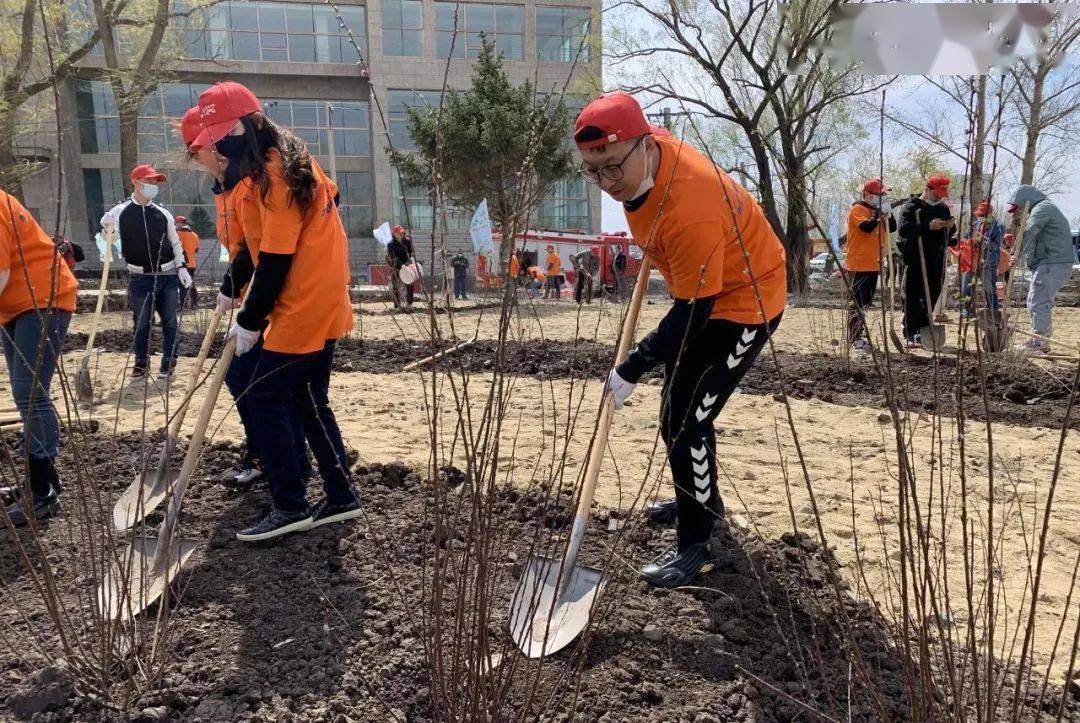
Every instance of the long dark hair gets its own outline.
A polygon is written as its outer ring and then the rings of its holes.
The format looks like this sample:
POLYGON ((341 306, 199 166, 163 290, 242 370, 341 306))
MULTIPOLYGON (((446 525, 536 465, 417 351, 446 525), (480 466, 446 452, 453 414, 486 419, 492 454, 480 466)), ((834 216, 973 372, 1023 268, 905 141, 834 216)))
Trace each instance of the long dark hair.
POLYGON ((249 177, 258 184, 264 201, 269 191, 269 178, 266 172, 266 154, 272 148, 276 148, 281 156, 284 176, 290 191, 289 197, 290 203, 295 202, 305 214, 314 201, 317 182, 313 169, 311 156, 302 140, 286 128, 279 127, 261 113, 254 113, 239 119, 244 128, 244 152, 237 163, 237 169, 240 177, 249 177))

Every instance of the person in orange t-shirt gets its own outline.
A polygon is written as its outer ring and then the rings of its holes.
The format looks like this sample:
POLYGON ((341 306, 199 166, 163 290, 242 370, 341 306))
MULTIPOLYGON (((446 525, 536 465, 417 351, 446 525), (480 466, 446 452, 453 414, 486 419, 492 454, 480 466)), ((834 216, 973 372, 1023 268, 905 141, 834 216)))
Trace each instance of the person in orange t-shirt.
POLYGON ((622 205, 634 240, 665 280, 675 301, 656 329, 645 336, 624 362, 610 372, 606 387, 616 409, 621 408, 641 376, 662 363, 666 370, 660 423, 676 493, 675 501, 651 506, 648 512, 655 521, 676 521, 676 543, 640 571, 643 579, 654 586, 673 587, 687 584, 714 565, 710 541, 715 520, 724 514, 719 494, 713 422, 779 322, 786 303, 786 265, 784 249, 757 202, 742 187, 697 150, 649 124, 635 98, 625 93, 609 93, 589 103, 576 118, 574 137, 582 158, 582 175, 622 205))
POLYGON ((336 341, 352 328, 347 237, 338 211, 337 190, 297 136, 264 116, 261 103, 248 88, 234 82, 216 83, 199 96, 199 112, 204 129, 194 141, 199 148, 213 145, 239 177, 252 183, 238 218, 244 240, 258 245, 258 262, 252 271, 231 266, 231 294, 235 299, 244 286, 251 285, 226 337, 236 340, 236 355, 258 354, 249 394, 257 423, 254 434, 272 496, 272 507, 261 521, 236 533, 239 541, 260 541, 360 516, 361 510, 351 484, 342 438, 327 395, 336 341), (316 456, 326 498, 312 509, 308 502, 298 460, 299 451, 290 425, 295 414, 303 421, 305 436, 316 456))
MULTIPOLYGON (((246 277, 250 277, 258 258, 258 246, 243 238, 240 217, 249 201, 249 193, 252 187, 249 179, 239 177, 235 169, 230 167, 226 159, 216 152, 214 146, 200 147, 196 141, 203 128, 198 106, 185 113, 179 125, 179 133, 190 157, 215 179, 212 189, 216 207, 216 230, 220 243, 229 255, 230 267, 224 276, 217 300, 217 310, 226 317, 239 305, 239 298, 234 298, 231 271, 234 265, 245 269, 246 277)), ((251 385, 257 359, 255 353, 233 357, 226 374, 225 383, 232 396, 245 433, 244 452, 238 464, 224 472, 217 480, 224 486, 235 491, 247 490, 264 478, 261 461, 253 431, 256 423, 247 390, 251 385)), ((302 478, 309 478, 312 474, 302 420, 295 414, 291 422, 302 478)))
POLYGON ((562 271, 562 263, 561 258, 555 250, 554 245, 548 245, 546 248, 548 254, 547 258, 546 283, 543 299, 553 298, 557 300, 561 299, 561 291, 564 278, 562 271))
POLYGON ((891 189, 885 188, 880 178, 874 178, 863 184, 861 200, 853 204, 847 215, 847 244, 844 264, 848 274, 851 296, 848 324, 848 338, 853 350, 865 350, 870 346, 866 336, 865 317, 866 309, 873 304, 881 267, 881 252, 889 249, 889 232, 896 232, 896 222, 891 212, 891 206, 886 196, 891 189))
MULTIPOLYGON (((185 216, 177 215, 174 219, 176 223, 176 229, 182 245, 188 271, 193 280, 196 272, 197 256, 200 247, 200 240, 198 235, 190 225, 185 216)), ((189 286, 180 288, 179 305, 182 309, 186 299, 190 298, 190 308, 197 309, 197 294, 194 282, 189 286)))
POLYGON ((527 290, 529 298, 533 298, 534 294, 538 294, 543 287, 547 278, 544 270, 537 266, 530 266, 527 270, 527 275, 530 280, 527 290))
MULTIPOLYGON (((52 240, 17 199, 0 190, 0 334, 13 397, 23 424, 23 446, 29 458, 27 473, 32 500, 16 500, 6 511, 15 526, 27 525, 30 517, 42 520, 58 515, 60 485, 54 461, 59 452, 59 422, 50 397, 51 382, 76 302, 77 281, 52 240)), ((19 490, 10 490, 5 496, 20 497, 19 490)))
POLYGON ((517 285, 520 274, 520 262, 517 250, 514 250, 509 261, 509 267, 508 267, 510 279, 512 284, 517 285))

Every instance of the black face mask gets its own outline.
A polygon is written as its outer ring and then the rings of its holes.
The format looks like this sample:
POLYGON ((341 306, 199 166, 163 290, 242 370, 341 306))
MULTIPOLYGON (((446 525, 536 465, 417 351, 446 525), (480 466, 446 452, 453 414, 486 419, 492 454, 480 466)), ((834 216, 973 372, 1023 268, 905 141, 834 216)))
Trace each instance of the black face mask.
POLYGON ((218 152, 224 157, 231 161, 239 161, 243 156, 246 145, 246 139, 245 135, 229 135, 216 142, 215 146, 218 152))

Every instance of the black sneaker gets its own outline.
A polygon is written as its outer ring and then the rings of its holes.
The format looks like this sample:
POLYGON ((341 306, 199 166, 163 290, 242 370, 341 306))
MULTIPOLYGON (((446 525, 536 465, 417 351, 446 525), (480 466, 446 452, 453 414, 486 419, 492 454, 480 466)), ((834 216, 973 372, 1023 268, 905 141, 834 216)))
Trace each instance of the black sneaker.
POLYGON ((650 522, 660 525, 670 525, 675 524, 677 517, 677 501, 674 497, 666 500, 650 502, 644 507, 644 513, 650 522))
POLYGON ((158 380, 162 381, 166 381, 175 375, 175 366, 169 368, 160 370, 157 376, 158 380))
MULTIPOLYGON (((46 497, 34 499, 32 514, 35 519, 40 522, 57 516, 62 509, 57 495, 52 494, 46 497)), ((6 509, 12 524, 16 527, 23 527, 29 525, 29 519, 23 502, 19 500, 6 509)))
POLYGON ((236 533, 237 540, 251 542, 267 540, 291 533, 311 530, 313 523, 310 509, 301 512, 291 513, 282 512, 271 506, 264 518, 252 526, 236 533))
POLYGON ((148 377, 150 372, 148 367, 140 366, 136 366, 132 368, 131 379, 142 379, 148 377))
POLYGON ((313 513, 313 527, 315 527, 356 518, 363 514, 359 501, 355 498, 348 504, 332 505, 325 499, 317 505, 313 513))
POLYGON ((640 575, 642 580, 655 587, 672 588, 688 585, 696 580, 699 574, 711 571, 716 564, 709 543, 692 544, 680 552, 677 544, 673 544, 652 562, 642 568, 640 575))
POLYGON ((238 491, 245 491, 251 489, 258 482, 264 479, 264 473, 260 468, 249 462, 244 462, 226 472, 220 479, 222 485, 231 490, 238 491))

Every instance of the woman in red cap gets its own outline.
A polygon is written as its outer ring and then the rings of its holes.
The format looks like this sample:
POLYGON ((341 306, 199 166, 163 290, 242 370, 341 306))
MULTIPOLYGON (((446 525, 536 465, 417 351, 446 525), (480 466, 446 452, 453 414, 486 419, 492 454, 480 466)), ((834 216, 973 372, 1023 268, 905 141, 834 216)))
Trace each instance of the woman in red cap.
POLYGON ((236 534, 241 541, 260 541, 361 515, 360 506, 352 487, 340 431, 328 400, 329 379, 336 341, 352 328, 347 239, 335 199, 336 190, 300 139, 265 116, 257 98, 241 84, 228 82, 214 85, 200 95, 199 106, 203 130, 194 142, 199 148, 213 145, 236 177, 251 182, 237 219, 245 243, 257 245, 258 264, 251 270, 231 265, 230 298, 239 298, 242 288, 251 284, 227 336, 236 340, 236 355, 257 354, 251 386, 247 391, 257 423, 253 430, 273 502, 263 519, 236 534), (298 460, 300 452, 290 426, 294 415, 299 415, 323 478, 325 499, 313 508, 309 505, 298 460))

